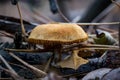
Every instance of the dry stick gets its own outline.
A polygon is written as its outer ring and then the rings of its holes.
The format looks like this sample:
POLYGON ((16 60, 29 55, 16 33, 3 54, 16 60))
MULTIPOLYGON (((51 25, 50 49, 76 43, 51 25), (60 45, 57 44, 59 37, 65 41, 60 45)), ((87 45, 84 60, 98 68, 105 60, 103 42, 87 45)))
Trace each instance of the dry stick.
POLYGON ((18 12, 20 17, 20 21, 21 25, 22 33, 25 39, 26 39, 26 35, 27 35, 25 31, 25 28, 23 23, 21 11, 19 5, 19 3, 17 3, 18 12))
POLYGON ((38 77, 41 77, 41 75, 46 76, 47 72, 46 74, 44 71, 38 69, 27 63, 15 55, 13 53, 9 52, 10 55, 17 60, 32 70, 36 73, 38 77))
POLYGON ((90 49, 103 50, 120 50, 119 48, 99 48, 93 47, 90 47, 86 48, 80 48, 76 50, 86 50, 90 49))
POLYGON ((4 31, 0 31, 0 33, 8 37, 13 38, 15 37, 13 35, 8 33, 4 31))
MULTIPOLYGON (((120 49, 118 48, 100 48, 92 47, 89 47, 85 48, 77 48, 73 50, 80 50, 78 51, 87 50, 118 50, 119 52, 120 49)), ((72 50, 74 49, 71 49, 67 50, 63 50, 63 52, 73 51, 72 50)))
POLYGON ((27 69, 27 68, 21 65, 16 64, 14 63, 8 62, 9 64, 19 67, 23 69, 27 69))
POLYGON ((2 61, 11 72, 16 76, 13 77, 17 80, 19 80, 17 79, 21 77, 15 72, 16 71, 12 69, 12 68, 2 56, 0 54, 0 58, 2 61))
MULTIPOLYGON (((71 24, 75 24, 83 26, 92 25, 90 26, 94 26, 97 25, 95 26, 102 25, 116 25, 120 24, 120 22, 109 22, 105 23, 106 22, 102 23, 68 23, 71 24)), ((65 24, 69 24, 67 23, 62 23, 65 24)))
MULTIPOLYGON (((16 76, 16 74, 11 71, 0 66, 0 70, 1 69, 6 72, 10 74, 10 76, 16 80, 25 80, 23 78, 16 76)), ((0 79, 0 80, 4 80, 5 79, 0 79)), ((11 80, 13 80, 12 78, 11 80)), ((8 80, 9 80, 9 79, 8 78, 8 80)))
POLYGON ((83 47, 100 47, 103 48, 101 47, 106 48, 118 48, 118 46, 108 45, 104 45, 92 44, 86 44, 88 45, 83 45, 83 47))
POLYGON ((18 52, 52 52, 52 50, 40 49, 36 50, 26 49, 12 49, 6 48, 3 50, 7 51, 18 52))
POLYGON ((82 47, 80 48, 85 47, 96 47, 100 48, 98 47, 105 48, 118 48, 118 46, 108 45, 103 45, 91 44, 86 44, 78 43, 80 44, 75 44, 68 46, 64 47, 63 50, 70 49, 76 47, 82 47))
POLYGON ((55 0, 55 3, 59 13, 64 20, 68 22, 70 22, 70 20, 66 19, 68 18, 64 16, 59 7, 57 0, 55 0))
POLYGON ((7 62, 0 54, 0 58, 2 61, 10 71, 11 71, 16 75, 18 75, 7 62))

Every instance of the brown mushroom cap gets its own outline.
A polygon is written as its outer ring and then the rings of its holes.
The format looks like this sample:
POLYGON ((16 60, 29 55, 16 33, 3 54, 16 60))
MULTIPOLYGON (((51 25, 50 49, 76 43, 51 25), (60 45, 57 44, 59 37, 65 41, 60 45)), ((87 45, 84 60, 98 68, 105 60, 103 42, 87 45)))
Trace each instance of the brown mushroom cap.
POLYGON ((52 24, 47 24, 39 25, 33 29, 28 39, 28 42, 38 44, 67 44, 80 42, 84 41, 88 39, 88 36, 81 27, 75 24, 71 24, 67 23, 69 24, 61 23, 56 23, 52 24))

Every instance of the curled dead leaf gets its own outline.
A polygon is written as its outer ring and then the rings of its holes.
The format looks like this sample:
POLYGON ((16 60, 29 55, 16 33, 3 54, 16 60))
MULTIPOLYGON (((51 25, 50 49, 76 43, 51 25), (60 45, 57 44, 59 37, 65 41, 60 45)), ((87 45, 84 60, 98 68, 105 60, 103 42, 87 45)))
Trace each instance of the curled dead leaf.
POLYGON ((100 30, 97 30, 98 34, 97 32, 97 38, 94 38, 94 42, 97 44, 111 45, 115 44, 116 43, 117 43, 116 39, 114 39, 112 35, 108 32, 100 30))

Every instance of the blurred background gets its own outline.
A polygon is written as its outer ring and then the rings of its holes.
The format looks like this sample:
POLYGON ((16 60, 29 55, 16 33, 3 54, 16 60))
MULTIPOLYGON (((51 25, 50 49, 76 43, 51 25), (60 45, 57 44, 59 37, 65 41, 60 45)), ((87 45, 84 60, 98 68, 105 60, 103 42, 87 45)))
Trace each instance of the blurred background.
MULTIPOLYGON (((88 9, 92 9, 90 10, 89 11, 90 16, 92 14, 90 14, 93 8, 101 6, 97 11, 99 11, 99 13, 94 11, 94 13, 98 13, 99 14, 101 12, 100 10, 100 9, 102 10, 106 9, 109 5, 110 3, 111 5, 111 0, 105 0, 107 1, 101 0, 102 1, 94 0, 57 0, 58 4, 60 8, 60 9, 69 20, 72 21, 76 18, 77 19, 81 19, 85 13, 86 13, 88 9), (100 4, 97 3, 102 3, 100 4), (90 7, 93 6, 92 8, 90 7), (94 7, 93 5, 94 3, 94 7), (102 9, 100 8, 104 8, 102 9)), ((60 16, 59 13, 52 13, 50 7, 50 1, 53 2, 55 1, 53 0, 19 0, 21 9, 22 11, 23 19, 33 22, 39 23, 40 22, 39 19, 42 21, 44 21, 42 17, 40 15, 36 15, 36 13, 38 13, 46 17, 50 17, 49 18, 54 20, 57 21, 63 21, 60 16)), ((16 6, 15 6, 11 4, 11 0, 1 0, 0 3, 0 15, 3 15, 15 17, 19 18, 18 12, 16 6)), ((117 8, 112 9, 116 12, 111 11, 114 13, 114 17, 115 19, 115 15, 117 12, 118 11, 117 8)))
MULTIPOLYGON (((67 22, 61 15, 56 6, 56 5, 55 1, 57 2, 57 6, 58 6, 61 12, 69 21, 70 22, 103 22, 112 22, 119 21, 120 16, 119 13, 120 9, 116 5, 111 2, 111 0, 23 0, 19 0, 20 7, 22 14, 23 19, 29 22, 40 24, 43 23, 47 23, 55 21, 58 22, 67 22)), ((19 18, 19 16, 18 11, 16 6, 11 4, 11 0, 0 0, 0 15, 2 15, 12 17, 19 18)), ((118 30, 118 25, 102 25, 101 28, 103 27, 103 28, 107 27, 118 30)), ((116 2, 119 2, 120 0, 116 0, 116 2)))

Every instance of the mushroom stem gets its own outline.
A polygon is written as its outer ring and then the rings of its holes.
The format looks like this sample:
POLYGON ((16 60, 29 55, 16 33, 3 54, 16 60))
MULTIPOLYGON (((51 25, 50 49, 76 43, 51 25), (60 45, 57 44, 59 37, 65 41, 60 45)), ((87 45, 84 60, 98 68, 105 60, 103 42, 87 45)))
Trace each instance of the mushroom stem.
POLYGON ((55 63, 59 61, 60 55, 60 54, 58 49, 54 49, 53 53, 54 55, 54 61, 55 63))
POLYGON ((73 50, 73 53, 68 57, 64 60, 58 63, 58 65, 59 65, 63 68, 71 68, 76 70, 76 68, 77 70, 79 66, 84 64, 88 63, 88 60, 84 59, 83 58, 78 56, 78 54, 79 50, 73 50))

